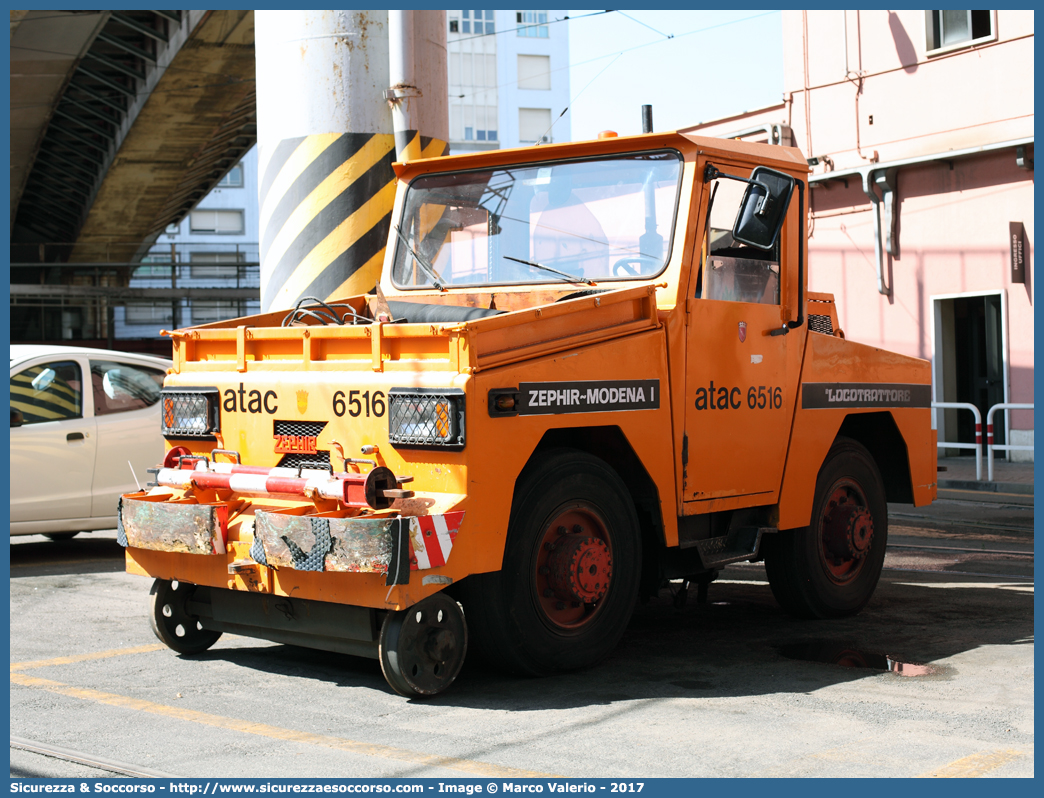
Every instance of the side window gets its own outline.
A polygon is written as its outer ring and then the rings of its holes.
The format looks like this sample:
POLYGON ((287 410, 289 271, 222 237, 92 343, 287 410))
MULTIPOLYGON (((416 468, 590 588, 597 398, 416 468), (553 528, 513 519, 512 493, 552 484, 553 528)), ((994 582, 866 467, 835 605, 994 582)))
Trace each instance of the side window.
MULTIPOLYGON (((718 300, 778 305, 780 301, 780 271, 779 258, 780 244, 778 238, 773 250, 764 250, 734 241, 731 234, 746 187, 745 183, 727 179, 717 179, 712 187, 712 197, 705 244, 706 258, 701 282, 703 298, 718 300)), ((737 169, 734 173, 747 173, 737 169)))
POLYGON ((99 416, 145 408, 154 404, 158 401, 165 373, 158 369, 109 361, 100 361, 91 359, 91 373, 95 410, 95 415, 99 416))
POLYGON ((74 361, 58 361, 29 367, 10 378, 10 400, 12 410, 21 413, 23 425, 78 418, 82 417, 82 380, 80 366, 74 361))

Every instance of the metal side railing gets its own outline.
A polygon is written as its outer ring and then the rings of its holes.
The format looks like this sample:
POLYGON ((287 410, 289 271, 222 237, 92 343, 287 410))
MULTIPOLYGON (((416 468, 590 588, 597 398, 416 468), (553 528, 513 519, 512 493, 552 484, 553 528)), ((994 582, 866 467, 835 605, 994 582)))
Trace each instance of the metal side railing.
POLYGON ((986 419, 987 429, 987 450, 988 480, 993 482, 993 453, 995 449, 1004 451, 1023 450, 1034 451, 1033 445, 995 444, 993 432, 993 413, 998 410, 1026 409, 1033 410, 1033 403, 999 403, 994 405, 988 410, 986 419))
MULTIPOLYGON (((972 412, 975 420, 975 443, 962 443, 938 441, 937 445, 938 449, 974 449, 975 455, 976 481, 982 481, 982 419, 979 409, 974 404, 959 402, 932 402, 930 406, 934 409, 948 409, 967 410, 972 412)), ((991 476, 992 481, 992 460, 990 460, 991 476)))

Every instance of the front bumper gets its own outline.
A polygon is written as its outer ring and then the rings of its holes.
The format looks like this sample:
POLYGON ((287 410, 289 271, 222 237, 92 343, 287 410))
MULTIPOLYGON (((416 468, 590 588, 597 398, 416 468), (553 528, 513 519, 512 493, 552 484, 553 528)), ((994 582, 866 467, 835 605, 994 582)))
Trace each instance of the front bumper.
MULTIPOLYGON (((249 566, 306 571, 386 574, 386 585, 409 584, 410 571, 424 571, 446 565, 465 515, 462 511, 416 516, 385 513, 362 515, 349 511, 317 512, 312 507, 258 508, 253 511, 253 539, 248 560, 229 563, 230 574, 249 566)), ((119 503, 117 537, 124 547, 204 556, 229 555, 229 517, 241 509, 242 501, 201 504, 190 498, 142 492, 123 495, 119 503)))

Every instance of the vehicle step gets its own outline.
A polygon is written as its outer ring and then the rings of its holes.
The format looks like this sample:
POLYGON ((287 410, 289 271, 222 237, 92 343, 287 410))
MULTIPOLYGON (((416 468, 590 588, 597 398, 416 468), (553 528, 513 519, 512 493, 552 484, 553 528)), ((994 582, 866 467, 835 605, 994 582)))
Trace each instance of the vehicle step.
POLYGON ((696 544, 705 568, 711 568, 757 556, 763 534, 777 533, 778 528, 772 527, 742 526, 729 531, 726 535, 698 541, 696 544))

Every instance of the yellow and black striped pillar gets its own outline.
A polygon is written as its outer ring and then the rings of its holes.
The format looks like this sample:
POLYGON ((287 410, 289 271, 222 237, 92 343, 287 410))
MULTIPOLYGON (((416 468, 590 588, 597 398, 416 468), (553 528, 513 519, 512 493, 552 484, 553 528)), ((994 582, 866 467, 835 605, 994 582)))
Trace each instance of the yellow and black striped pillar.
MULTIPOLYGON (((262 311, 290 308, 302 297, 328 299, 367 293, 379 281, 397 184, 391 163, 397 158, 391 111, 384 95, 388 85, 388 11, 301 11, 258 11, 255 15, 258 111, 261 298, 262 311)), ((447 142, 403 131, 418 141, 412 147, 422 158, 445 154, 447 142)), ((443 62, 439 86, 425 87, 425 94, 441 98, 446 92, 443 62)), ((432 19, 444 28, 444 15, 432 19)), ((441 134, 446 125, 436 125, 433 132, 441 134)))
MULTIPOLYGON (((367 293, 380 278, 395 192, 395 177, 392 167, 395 157, 395 138, 393 134, 333 133, 282 140, 259 168, 260 217, 262 270, 267 276, 262 295, 262 308, 288 308, 305 295, 325 299, 367 293)), ((445 154, 447 142, 413 134, 420 146, 420 158, 445 154)))

